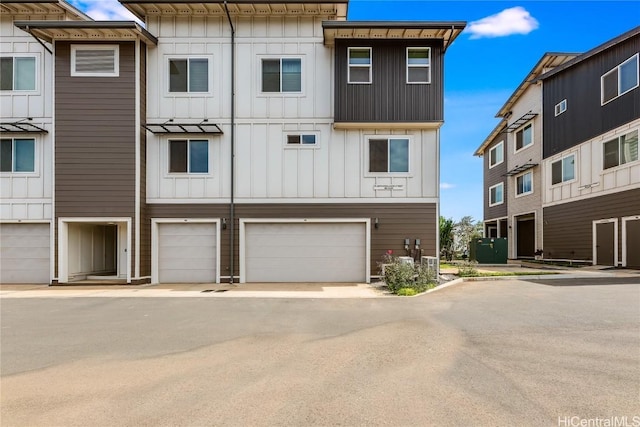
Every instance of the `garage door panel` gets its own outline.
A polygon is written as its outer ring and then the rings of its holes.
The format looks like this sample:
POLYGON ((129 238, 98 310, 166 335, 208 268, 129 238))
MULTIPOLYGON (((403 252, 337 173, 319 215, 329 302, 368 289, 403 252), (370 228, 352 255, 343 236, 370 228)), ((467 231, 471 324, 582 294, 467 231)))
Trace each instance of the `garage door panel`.
POLYGON ((50 224, 1 224, 0 229, 0 283, 49 283, 50 277, 50 224))
POLYGON ((366 227, 364 223, 281 223, 275 224, 261 223, 245 224, 245 280, 249 282, 360 282, 366 280, 366 227))
POLYGON ((163 283, 211 283, 216 281, 217 253, 216 225, 212 223, 160 223, 158 230, 158 282, 163 283))

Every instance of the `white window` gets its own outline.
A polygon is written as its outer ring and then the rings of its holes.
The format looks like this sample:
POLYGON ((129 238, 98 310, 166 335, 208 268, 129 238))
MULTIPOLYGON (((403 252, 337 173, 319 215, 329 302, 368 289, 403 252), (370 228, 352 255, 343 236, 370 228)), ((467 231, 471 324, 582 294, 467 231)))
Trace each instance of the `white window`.
POLYGON ((517 130, 515 134, 516 141, 515 142, 515 150, 516 152, 533 144, 533 131, 532 124, 530 123, 517 130))
POLYGON ((607 169, 638 160, 638 130, 636 130, 609 141, 608 141, 603 144, 603 169, 607 169))
POLYGON ((566 111, 567 107, 567 101, 568 100, 564 99, 555 105, 555 110, 554 108, 555 114, 556 117, 566 111))
POLYGON ((302 62, 301 58, 263 58, 261 62, 262 90, 263 93, 302 93, 302 62))
POLYGON ((551 164, 552 174, 552 185, 561 183, 571 181, 575 179, 575 155, 571 154, 561 159, 556 161, 551 164))
POLYGON ((639 54, 636 54, 618 66, 608 72, 601 77, 601 104, 603 105, 639 86, 639 54))
POLYGON ((425 84, 430 83, 430 48, 426 47, 407 47, 407 61, 406 82, 412 84, 425 84))
POLYGON ((0 141, 0 172, 35 172, 35 140, 31 138, 2 138, 0 141))
POLYGON ((372 49, 369 47, 348 47, 348 83, 353 84, 368 84, 372 82, 372 49))
POLYGON ((7 91, 32 91, 36 90, 36 58, 25 56, 23 57, 0 57, 0 90, 7 91))
POLYGON ((193 58, 170 58, 168 63, 169 69, 169 93, 205 93, 209 92, 209 58, 193 58))
POLYGON ((379 137, 373 137, 368 140, 368 172, 373 173, 409 173, 409 139, 396 137, 383 138, 379 137))
POLYGON ((288 134, 286 138, 286 142, 287 146, 296 147, 313 146, 317 146, 317 135, 309 133, 303 133, 299 134, 288 134))
POLYGON ((492 168, 497 165, 501 164, 504 160, 504 142, 502 141, 489 150, 489 168, 492 168))
POLYGON ((503 203, 504 191, 504 187, 503 183, 499 183, 489 188, 489 206, 493 206, 498 205, 503 203))
POLYGON ((71 76, 113 77, 119 76, 119 47, 116 45, 71 45, 71 76))
POLYGON ((516 196, 528 194, 533 192, 533 188, 532 177, 533 173, 530 171, 516 177, 516 196))
POLYGON ((169 140, 169 173, 205 174, 209 172, 209 142, 206 140, 169 140))

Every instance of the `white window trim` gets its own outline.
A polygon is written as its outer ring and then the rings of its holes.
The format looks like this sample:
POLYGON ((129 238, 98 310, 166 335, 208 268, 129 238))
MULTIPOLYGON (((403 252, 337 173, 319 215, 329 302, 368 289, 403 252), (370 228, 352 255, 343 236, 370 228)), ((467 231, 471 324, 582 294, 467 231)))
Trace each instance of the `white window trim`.
POLYGON ((555 187, 574 182, 577 180, 578 176, 577 160, 577 156, 576 152, 572 152, 564 155, 551 161, 549 165, 550 171, 550 178, 551 186, 555 187), (553 164, 561 161, 561 177, 565 176, 564 175, 564 159, 565 159, 570 157, 574 157, 574 176, 571 180, 561 181, 557 183, 553 184, 553 164))
POLYGON ((563 113, 567 110, 567 100, 566 98, 564 99, 555 105, 554 109, 554 113, 555 117, 556 117, 563 113))
POLYGON ((352 47, 347 47, 347 84, 372 84, 373 79, 372 72, 373 59, 372 52, 372 47, 352 47), (369 65, 359 64, 350 64, 349 60, 351 50, 369 50, 369 65), (369 80, 366 82, 351 82, 351 67, 359 68, 363 68, 367 67, 369 70, 369 80))
POLYGON ((364 153, 363 157, 365 161, 364 166, 364 177, 412 177, 413 175, 412 161, 413 149, 413 138, 409 135, 365 135, 365 142, 363 145, 364 153), (369 141, 372 139, 404 139, 408 140, 408 172, 371 172, 368 170, 369 166, 369 141))
POLYGON ((605 73, 601 76, 601 107, 616 99, 626 94, 639 87, 640 83, 640 62, 639 60, 640 54, 637 53, 610 70, 605 73), (620 93, 620 86, 621 76, 619 71, 622 66, 629 62, 636 60, 636 68, 638 75, 636 75, 636 85, 630 88, 624 92, 620 93), (609 100, 604 101, 604 78, 610 74, 618 70, 618 85, 617 90, 618 94, 614 97, 609 100))
MULTIPOLYGON (((257 87, 258 97, 301 97, 305 96, 305 56, 298 54, 283 54, 281 55, 275 54, 273 55, 258 55, 257 70, 257 87), (299 59, 301 62, 301 88, 300 92, 262 92, 262 61, 265 59, 299 59)), ((281 68, 279 72, 282 72, 281 68)))
POLYGON ((305 150, 312 149, 316 149, 320 148, 320 135, 318 131, 285 131, 283 135, 283 143, 285 149, 295 149, 299 150, 301 149, 305 150), (315 144, 303 144, 302 142, 299 144, 289 144, 287 141, 289 135, 314 135, 316 139, 315 144))
MULTIPOLYGON (((165 55, 165 59, 164 61, 165 67, 164 72, 166 72, 166 79, 165 96, 177 98, 182 97, 187 97, 191 98, 212 96, 213 92, 213 83, 214 83, 212 70, 213 62, 213 55, 189 54, 191 55, 165 55), (170 92, 170 75, 169 71, 170 67, 170 60, 184 60, 187 59, 208 59, 208 92, 170 92)), ((187 89, 189 83, 187 80, 187 89)))
POLYGON ((406 84, 417 84, 422 85, 431 83, 431 47, 426 47, 412 46, 406 48, 406 84), (421 64, 417 64, 409 65, 409 50, 427 50, 428 54, 428 61, 427 65, 421 64), (409 68, 427 68, 427 81, 423 81, 409 82, 409 68))
POLYGON ((533 171, 530 170, 516 176, 514 180, 515 184, 515 196, 516 198, 526 196, 534 193, 534 182, 533 171), (518 193, 518 178, 527 175, 527 174, 531 174, 531 190, 526 192, 520 193, 518 193))
POLYGON ((12 170, 14 158, 13 158, 15 139, 30 139, 34 140, 34 171, 4 171, 0 172, 0 176, 5 177, 39 177, 40 175, 40 140, 38 137, 3 137, 0 139, 8 139, 12 140, 12 170))
POLYGON ((489 207, 497 206, 503 204, 504 202, 504 195, 505 197, 504 190, 504 184, 505 183, 501 182, 499 183, 494 185, 490 187, 489 186, 488 195, 488 202, 489 207), (499 202, 492 203, 491 200, 491 190, 498 187, 502 187, 502 200, 499 202))
MULTIPOLYGON (((33 90, 15 90, 15 79, 12 83, 12 90, 4 90, 0 91, 3 95, 14 94, 35 94, 39 92, 39 82, 41 73, 40 70, 40 57, 38 54, 28 53, 15 53, 10 52, 6 53, 0 53, 0 57, 7 58, 35 58, 35 82, 33 90)), ((14 70, 14 80, 15 78, 15 60, 13 64, 14 70)))
POLYGON ((212 176, 212 142, 210 138, 185 138, 174 137, 166 139, 165 143, 164 152, 166 153, 165 170, 165 178, 171 178, 190 177, 188 178, 208 177, 212 176), (190 141, 207 141, 208 145, 208 158, 207 160, 208 172, 188 172, 190 161, 190 141), (171 141, 187 141, 187 172, 170 172, 171 161, 170 144, 171 141))
POLYGON ((534 131, 533 121, 529 121, 519 128, 514 132, 514 153, 517 153, 527 149, 528 148, 532 147, 534 144, 534 140, 535 136, 534 131), (524 130, 527 126, 531 126, 531 143, 527 145, 523 145, 523 147, 519 149, 517 147, 517 135, 520 131, 524 132, 524 130))
POLYGON ((605 140, 603 139, 600 144, 601 148, 602 159, 601 164, 601 174, 605 174, 619 169, 631 165, 638 163, 640 160, 640 128, 634 128, 630 129, 626 129, 615 134, 617 135, 612 137, 605 140), (639 137, 638 146, 639 152, 638 159, 624 163, 620 163, 620 153, 621 149, 620 142, 621 137, 629 134, 635 131, 639 132, 638 133, 638 139, 639 137), (618 146, 618 165, 608 168, 604 169, 604 144, 613 140, 617 140, 618 146))
POLYGON ((504 149, 504 141, 505 140, 501 141, 489 150, 489 169, 491 169, 503 163, 504 161, 505 154, 504 149), (492 165, 491 162, 491 152, 497 149, 499 146, 502 150, 502 160, 492 165))
POLYGON ((71 45, 71 76, 78 77, 119 77, 119 45, 87 44, 83 44, 81 45, 71 45), (114 50, 114 72, 108 73, 95 73, 80 72, 76 71, 76 52, 79 50, 114 50))

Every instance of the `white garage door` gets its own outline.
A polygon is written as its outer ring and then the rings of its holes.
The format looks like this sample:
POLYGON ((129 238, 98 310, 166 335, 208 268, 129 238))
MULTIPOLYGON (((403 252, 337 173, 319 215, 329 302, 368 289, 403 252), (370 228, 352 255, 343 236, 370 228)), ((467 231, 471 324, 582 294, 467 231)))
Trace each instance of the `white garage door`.
POLYGON ((216 225, 212 223, 159 223, 158 228, 158 271, 160 283, 212 283, 216 281, 216 258, 217 254, 216 243, 216 225))
POLYGON ((366 278, 366 227, 364 223, 245 223, 245 282, 364 282, 366 278))
POLYGON ((0 283, 49 283, 50 275, 50 224, 0 224, 0 283))

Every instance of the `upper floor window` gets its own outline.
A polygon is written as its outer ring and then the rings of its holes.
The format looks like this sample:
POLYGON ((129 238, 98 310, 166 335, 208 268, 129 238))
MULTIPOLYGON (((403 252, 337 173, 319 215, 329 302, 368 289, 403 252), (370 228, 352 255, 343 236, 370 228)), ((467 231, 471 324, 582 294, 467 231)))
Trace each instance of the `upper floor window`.
POLYGON ((636 54, 618 66, 608 72, 601 77, 601 104, 603 105, 639 86, 639 54, 636 54))
POLYGON ((206 140, 169 140, 169 173, 209 173, 209 142, 206 140))
POLYGON ((575 155, 571 153, 571 155, 564 157, 561 159, 556 161, 551 164, 552 174, 552 185, 573 180, 575 177, 575 155))
POLYGON ((0 172, 35 172, 35 140, 31 138, 2 138, 0 141, 0 172))
POLYGON ((532 177, 533 173, 530 171, 521 175, 516 178, 516 196, 528 194, 533 192, 533 188, 532 177))
POLYGON ((264 58, 262 61, 262 92, 269 93, 298 93, 302 92, 302 62, 300 58, 264 58))
POLYGON ((529 146, 533 143, 533 130, 532 125, 533 124, 529 123, 517 131, 515 135, 516 139, 515 144, 515 151, 518 151, 529 146))
POLYGON ((430 83, 430 48, 426 47, 407 47, 407 83, 422 84, 430 83))
POLYGON ((376 137, 368 140, 369 160, 368 172, 398 173, 409 173, 409 139, 405 138, 380 138, 376 137))
POLYGON ((287 137, 287 145, 294 146, 314 146, 317 142, 317 138, 315 134, 288 134, 287 137))
POLYGON ((209 62, 208 58, 182 58, 178 59, 169 59, 169 92, 174 93, 201 93, 209 91, 209 62))
POLYGON ((604 143, 603 146, 604 156, 603 169, 607 169, 638 160, 638 130, 636 130, 604 143))
POLYGON ((493 206, 498 205, 503 203, 504 191, 504 187, 503 183, 499 183, 489 188, 489 206, 493 206))
POLYGON ((564 99, 557 104, 556 103, 554 110, 555 116, 557 116, 561 114, 567 110, 567 101, 568 100, 564 99))
POLYGON ((0 57, 0 90, 13 91, 34 91, 36 88, 36 57, 0 57))
POLYGON ((117 77, 119 74, 119 47, 116 45, 71 45, 71 76, 117 77))
POLYGON ((503 163, 504 159, 504 142, 502 141, 490 149, 489 154, 489 169, 499 164, 503 163))
POLYGON ((348 47, 348 83, 352 84, 356 83, 367 84, 372 82, 372 49, 368 47, 361 48, 357 47, 348 47))

